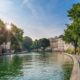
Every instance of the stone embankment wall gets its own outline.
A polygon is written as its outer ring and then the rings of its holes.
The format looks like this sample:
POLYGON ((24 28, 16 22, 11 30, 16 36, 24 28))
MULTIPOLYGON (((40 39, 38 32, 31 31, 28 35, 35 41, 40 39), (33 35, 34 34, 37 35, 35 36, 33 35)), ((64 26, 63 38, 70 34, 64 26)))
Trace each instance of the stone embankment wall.
POLYGON ((65 55, 69 56, 73 61, 73 66, 72 73, 70 79, 71 80, 80 80, 80 72, 79 65, 78 61, 74 55, 72 55, 65 53, 65 55))

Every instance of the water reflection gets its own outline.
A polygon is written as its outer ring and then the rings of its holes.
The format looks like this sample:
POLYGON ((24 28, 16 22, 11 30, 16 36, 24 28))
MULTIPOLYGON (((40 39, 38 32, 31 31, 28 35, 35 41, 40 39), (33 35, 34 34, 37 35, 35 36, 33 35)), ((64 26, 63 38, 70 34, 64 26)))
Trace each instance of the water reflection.
POLYGON ((10 79, 18 76, 23 74, 22 73, 20 70, 22 67, 22 58, 18 58, 20 57, 18 56, 14 55, 16 56, 11 57, 13 56, 1 56, 0 59, 0 80, 12 80, 10 79))
POLYGON ((60 54, 52 53, 28 53, 26 54, 12 55, 4 56, 0 56, 0 80, 69 80, 70 75, 72 67, 72 65, 69 65, 72 63, 67 64, 69 63, 67 62, 66 61, 64 65, 64 56, 60 54), (66 75, 69 74, 68 76, 66 75))
POLYGON ((72 75, 70 75, 72 71, 72 68, 73 64, 64 64, 63 67, 64 75, 63 80, 70 80, 70 76, 72 75))

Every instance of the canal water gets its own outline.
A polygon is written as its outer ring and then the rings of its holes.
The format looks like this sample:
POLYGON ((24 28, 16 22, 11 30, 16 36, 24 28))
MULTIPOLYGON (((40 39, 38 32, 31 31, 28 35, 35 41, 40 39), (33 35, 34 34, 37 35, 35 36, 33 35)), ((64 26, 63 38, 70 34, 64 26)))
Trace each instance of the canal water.
POLYGON ((67 59, 65 60, 63 55, 60 53, 61 54, 57 53, 39 53, 31 52, 33 53, 18 54, 12 55, 8 55, 0 56, 0 80, 69 80, 71 73, 72 69, 72 65, 73 65, 71 60, 68 59, 67 61, 67 59))

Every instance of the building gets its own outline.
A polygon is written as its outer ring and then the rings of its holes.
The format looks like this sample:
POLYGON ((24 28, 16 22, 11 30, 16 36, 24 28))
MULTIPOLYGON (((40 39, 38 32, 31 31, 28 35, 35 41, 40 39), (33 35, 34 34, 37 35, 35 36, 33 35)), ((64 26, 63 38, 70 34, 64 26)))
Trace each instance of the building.
POLYGON ((0 53, 5 53, 10 52, 10 50, 11 42, 7 42, 7 43, 8 44, 4 43, 1 45, 0 46, 0 53))
POLYGON ((73 48, 74 47, 70 44, 64 43, 66 42, 61 39, 63 38, 54 37, 56 38, 50 38, 49 41, 50 39, 50 44, 53 52, 54 51, 65 51, 69 48, 73 48))

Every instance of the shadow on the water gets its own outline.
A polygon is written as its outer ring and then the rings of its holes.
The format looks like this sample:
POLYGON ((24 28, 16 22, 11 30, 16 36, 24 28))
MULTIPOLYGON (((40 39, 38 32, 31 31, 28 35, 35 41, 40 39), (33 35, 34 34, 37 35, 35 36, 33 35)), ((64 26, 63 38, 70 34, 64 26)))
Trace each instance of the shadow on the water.
POLYGON ((64 80, 70 80, 71 75, 73 67, 73 63, 70 64, 66 63, 62 65, 64 74, 64 80))
POLYGON ((14 57, 8 56, 4 56, 0 57, 0 80, 9 80, 10 77, 11 79, 12 75, 14 77, 15 75, 15 77, 23 74, 22 73, 20 70, 22 67, 22 59, 18 56, 15 55, 14 57))

